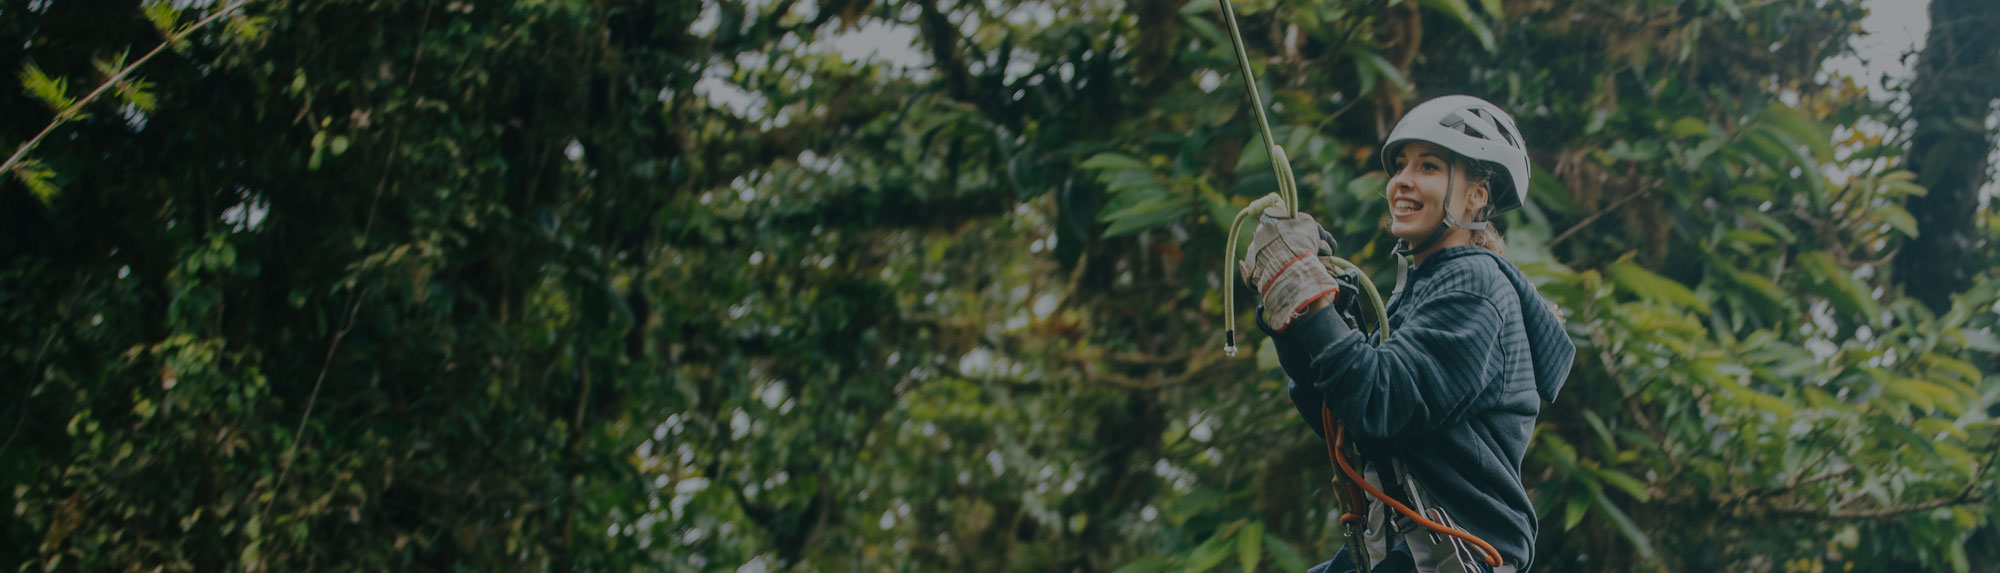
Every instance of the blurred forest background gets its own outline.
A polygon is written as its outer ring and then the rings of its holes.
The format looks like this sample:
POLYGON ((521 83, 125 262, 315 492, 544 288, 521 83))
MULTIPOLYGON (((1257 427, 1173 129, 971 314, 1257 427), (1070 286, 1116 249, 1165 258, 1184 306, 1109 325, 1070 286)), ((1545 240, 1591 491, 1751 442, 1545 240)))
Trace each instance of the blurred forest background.
MULTIPOLYGON (((0 0, 0 152, 8 153, 0 206, 0 567, 23 571, 1014 571, 1299 570, 1336 549, 1323 447, 1296 418, 1261 334, 1234 360, 1220 350, 1226 216, 1275 187, 1212 0, 838 0, 0 0), (903 58, 846 58, 827 46, 854 36, 911 40, 903 58)), ((1299 174, 1304 203, 1387 288, 1391 273, 1376 146, 1403 109, 1434 95, 1465 92, 1494 100, 1519 118, 1537 166, 1529 206, 1504 218, 1509 253, 1565 312, 1580 354, 1567 390, 1544 414, 1525 472, 1541 518, 1537 571, 1993 571, 2000 567, 2000 340, 1999 213, 1988 191, 2000 71, 2000 2, 1935 0, 1912 78, 1883 86, 1825 70, 1858 39, 1861 0, 1251 0, 1236 5, 1273 120, 1299 174)))

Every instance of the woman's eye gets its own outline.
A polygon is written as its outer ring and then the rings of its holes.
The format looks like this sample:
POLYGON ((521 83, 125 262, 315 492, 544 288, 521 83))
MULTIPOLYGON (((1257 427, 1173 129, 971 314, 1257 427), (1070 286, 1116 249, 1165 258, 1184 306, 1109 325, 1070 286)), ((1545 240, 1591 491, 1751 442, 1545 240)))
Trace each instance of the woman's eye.
POLYGON ((1420 169, 1424 172, 1428 173, 1432 172, 1436 172, 1439 168, 1439 166, 1435 164, 1426 162, 1420 165, 1420 169))

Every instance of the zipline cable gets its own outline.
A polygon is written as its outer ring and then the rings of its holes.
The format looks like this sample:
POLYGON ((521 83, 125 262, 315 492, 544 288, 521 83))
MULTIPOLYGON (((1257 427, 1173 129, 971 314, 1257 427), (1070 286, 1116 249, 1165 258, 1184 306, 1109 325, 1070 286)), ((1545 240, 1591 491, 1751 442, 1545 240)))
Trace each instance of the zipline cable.
MULTIPOLYGON (((1365 570, 1368 560, 1362 531, 1367 525, 1362 492, 1379 500, 1407 518, 1434 533, 1455 537, 1477 546, 1487 564, 1496 567, 1502 566, 1502 557, 1492 545, 1474 535, 1427 518, 1366 481, 1348 462, 1345 450, 1345 428, 1333 417, 1330 407, 1323 403, 1321 409, 1323 432, 1330 458, 1338 470, 1334 478, 1337 501, 1343 511, 1339 520, 1346 528, 1347 544, 1359 570, 1365 570)), ((1240 69, 1279 189, 1277 193, 1257 199, 1237 213, 1229 227, 1225 255, 1225 275, 1233 274, 1236 268, 1237 244, 1242 227, 1253 217, 1276 205, 1288 217, 1298 217, 1298 203, 1296 185, 1286 152, 1276 141, 1267 119, 1252 68, 1229 0, 1217 0, 1226 22, 1240 69)), ((1389 338, 1389 323, 1383 299, 1367 274, 1356 265, 1329 252, 1319 257, 1330 271, 1345 275, 1362 289, 1363 297, 1357 300, 1365 332, 1366 323, 1372 322, 1378 343, 1389 338)), ((1234 276, 1225 280, 1225 355, 1232 357, 1236 355, 1234 289, 1234 276)))

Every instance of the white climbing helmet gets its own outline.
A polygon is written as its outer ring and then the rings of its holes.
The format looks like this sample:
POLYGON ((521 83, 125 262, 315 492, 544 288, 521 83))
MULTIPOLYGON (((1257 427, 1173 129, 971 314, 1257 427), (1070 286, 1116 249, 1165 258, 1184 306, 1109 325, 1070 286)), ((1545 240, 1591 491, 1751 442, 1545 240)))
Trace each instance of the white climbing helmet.
POLYGON ((1441 146, 1463 156, 1496 165, 1502 174, 1487 183, 1491 198, 1484 220, 1519 207, 1529 186, 1530 166, 1524 139, 1510 115, 1488 101, 1468 95, 1447 95, 1428 100, 1408 111, 1396 125, 1383 147, 1381 156, 1385 169, 1394 171, 1394 159, 1402 146, 1412 141, 1424 141, 1441 146))

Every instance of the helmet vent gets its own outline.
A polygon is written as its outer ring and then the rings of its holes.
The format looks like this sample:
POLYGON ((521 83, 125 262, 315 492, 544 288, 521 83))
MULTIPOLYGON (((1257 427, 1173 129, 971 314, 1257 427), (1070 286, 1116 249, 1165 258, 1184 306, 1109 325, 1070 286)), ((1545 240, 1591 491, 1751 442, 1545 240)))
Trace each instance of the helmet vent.
POLYGON ((1509 144, 1514 147, 1523 147, 1505 123, 1496 121, 1495 126, 1501 137, 1509 144))

